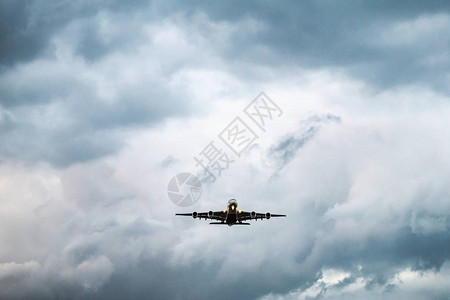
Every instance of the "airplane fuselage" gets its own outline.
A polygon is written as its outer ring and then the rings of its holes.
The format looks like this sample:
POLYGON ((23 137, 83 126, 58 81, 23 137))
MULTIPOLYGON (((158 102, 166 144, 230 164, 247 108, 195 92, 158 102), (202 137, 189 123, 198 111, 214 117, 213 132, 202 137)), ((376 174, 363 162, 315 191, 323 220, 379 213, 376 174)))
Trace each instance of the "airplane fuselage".
POLYGON ((235 211, 228 211, 227 215, 226 220, 225 222, 230 226, 236 223, 237 221, 237 212, 235 211))
POLYGON ((240 212, 236 209, 238 205, 236 200, 234 199, 230 199, 227 206, 227 213, 225 222, 230 226, 237 223, 237 214, 240 212))

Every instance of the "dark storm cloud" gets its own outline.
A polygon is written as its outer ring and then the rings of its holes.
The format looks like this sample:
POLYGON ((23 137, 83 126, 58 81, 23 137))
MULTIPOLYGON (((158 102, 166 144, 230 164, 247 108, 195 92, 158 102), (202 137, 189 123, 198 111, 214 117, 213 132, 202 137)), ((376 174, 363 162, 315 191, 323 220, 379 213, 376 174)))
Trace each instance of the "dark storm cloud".
POLYGON ((248 28, 239 28, 232 36, 223 54, 230 61, 242 61, 267 65, 275 68, 294 64, 298 66, 314 68, 341 67, 358 78, 382 88, 405 84, 419 83, 446 90, 448 85, 445 80, 450 64, 447 54, 450 43, 450 38, 446 32, 448 21, 444 19, 444 24, 440 24, 439 18, 448 18, 450 6, 447 2, 439 1, 424 2, 420 1, 349 1, 340 2, 320 1, 251 2, 239 3, 232 1, 216 3, 197 1, 195 5, 185 8, 192 13, 205 12, 212 20, 234 22, 251 19, 257 22, 253 31, 248 28), (410 26, 396 32, 392 32, 402 22, 411 22, 410 26), (409 42, 404 39, 417 34, 417 38, 409 42), (384 36, 389 36, 392 40, 388 42, 384 41, 384 36), (437 28, 428 28, 432 23, 437 23, 437 28), (420 34, 422 28, 425 32, 420 34))
POLYGON ((28 29, 29 14, 28 9, 32 1, 2 1, 0 4, 0 65, 9 65, 21 59, 29 59, 35 56, 38 51, 42 48, 45 42, 40 39, 37 29, 28 29))
MULTIPOLYGON (((87 65, 73 57, 55 57, 58 45, 48 43, 55 37, 64 40, 65 45, 89 62, 99 59, 122 47, 127 47, 139 38, 140 26, 129 28, 132 18, 124 17, 127 13, 132 14, 145 3, 137 2, 133 5, 126 5, 121 2, 95 3, 87 2, 47 3, 6 1, 2 4, 6 18, 2 24, 1 61, 4 65, 0 77, 0 108, 2 117, 0 121, 0 151, 2 158, 30 162, 46 161, 56 166, 66 166, 99 158, 117 152, 124 144, 123 130, 131 127, 153 125, 169 116, 187 112, 188 99, 182 91, 173 90, 168 79, 156 74, 149 78, 142 78, 138 73, 136 82, 129 82, 125 79, 113 80, 116 74, 103 70, 99 66, 87 65), (116 27, 128 32, 119 31, 104 37, 100 31, 102 21, 121 23, 116 27), (101 87, 89 77, 89 73, 109 86, 101 87), (109 89, 108 99, 99 95, 101 89, 109 89), (107 11, 103 18, 97 15, 102 11, 107 11)), ((115 61, 121 68, 131 64, 125 60, 115 61)), ((140 73, 139 66, 134 66, 133 72, 140 73)))
POLYGON ((252 2, 239 3, 232 1, 213 3, 206 1, 197 1, 187 6, 174 1, 169 4, 140 1, 125 5, 120 1, 109 2, 99 1, 94 2, 78 1, 37 3, 32 1, 4 1, 1 5, 0 63, 7 66, 19 61, 37 58, 47 48, 50 38, 71 21, 84 18, 88 22, 79 30, 80 38, 76 47, 79 54, 89 61, 98 59, 131 41, 135 32, 133 28, 110 40, 105 40, 95 19, 99 12, 109 12, 128 18, 137 18, 143 10, 150 19, 162 19, 178 13, 184 14, 188 19, 195 18, 197 13, 204 13, 214 22, 228 22, 233 23, 248 19, 255 21, 256 30, 242 26, 233 33, 224 48, 216 48, 217 54, 230 62, 263 64, 273 67, 294 64, 305 67, 342 67, 362 79, 383 87, 389 87, 399 84, 419 83, 446 89, 445 77, 449 66, 449 60, 446 56, 450 41, 446 32, 447 22, 436 28, 426 28, 435 23, 439 23, 439 17, 448 16, 450 5, 442 1, 400 1, 393 3, 386 1, 361 1, 331 2, 320 1, 252 2), (402 22, 411 22, 410 26, 396 32, 395 27, 402 22), (404 40, 416 34, 417 38, 409 41, 404 40), (389 36, 393 41, 385 41, 384 36, 389 36), (422 35, 417 33, 419 29, 425 29, 422 35))
POLYGON ((138 126, 153 124, 161 120, 164 116, 178 114, 185 110, 184 106, 169 95, 146 94, 148 95, 137 95, 127 100, 126 104, 121 100, 115 104, 107 104, 94 100, 95 96, 86 99, 80 98, 74 99, 64 105, 53 104, 45 105, 33 105, 25 107, 12 108, 3 112, 3 117, 0 122, 0 129, 2 133, 0 139, 0 151, 4 157, 32 162, 46 161, 56 166, 64 167, 74 163, 87 161, 116 153, 123 145, 124 134, 121 130, 138 126), (173 101, 173 106, 164 104, 164 101, 173 101))
POLYGON ((67 2, 62 2, 58 4, 49 2, 43 3, 36 3, 36 1, 19 1, 8 0, 0 2, 0 65, 8 67, 18 62, 31 60, 42 54, 48 44, 49 39, 54 32, 58 30, 60 26, 69 21, 76 6, 67 2))
MULTIPOLYGON (((45 52, 53 35, 63 28, 68 23, 78 18, 88 18, 93 16, 103 10, 115 12, 129 13, 148 4, 144 1, 134 1, 131 3, 120 1, 53 1, 43 2, 30 0, 22 1, 7 0, 0 3, 0 61, 1 71, 19 62, 24 62, 32 60, 46 54, 45 52)), ((93 32, 85 37, 85 45, 80 45, 82 50, 84 46, 102 46, 98 43, 97 30, 93 28, 93 32), (89 41, 95 42, 89 45, 89 41)), ((86 57, 91 57, 95 52, 100 54, 103 48, 99 47, 99 49, 86 49, 86 57)))
POLYGON ((317 247, 322 249, 322 263, 328 267, 340 268, 356 273, 362 273, 356 270, 356 266, 359 264, 363 266, 362 275, 370 279, 375 283, 385 285, 390 276, 391 278, 398 269, 411 267, 415 270, 419 270, 423 271, 432 269, 438 271, 446 260, 450 259, 450 256, 447 250, 450 245, 450 235, 448 231, 444 232, 427 234, 415 234, 411 232, 411 228, 405 224, 405 227, 397 229, 382 236, 378 236, 372 233, 357 241, 351 242, 345 234, 341 236, 333 234, 333 238, 332 245, 326 245, 328 241, 323 244, 319 240, 317 247))

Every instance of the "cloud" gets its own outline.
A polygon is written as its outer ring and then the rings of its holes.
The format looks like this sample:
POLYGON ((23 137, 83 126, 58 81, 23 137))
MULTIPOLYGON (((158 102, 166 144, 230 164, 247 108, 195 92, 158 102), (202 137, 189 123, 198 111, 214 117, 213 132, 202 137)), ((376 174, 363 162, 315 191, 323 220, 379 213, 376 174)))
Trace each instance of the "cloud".
POLYGON ((296 154, 297 150, 304 146, 317 132, 324 123, 331 122, 340 122, 340 117, 329 114, 325 116, 313 116, 301 122, 301 129, 297 130, 296 134, 285 137, 278 145, 272 147, 268 156, 276 160, 278 165, 278 170, 280 170, 293 159, 294 159, 296 154))
MULTIPOLYGON (((347 109, 347 102, 333 107, 326 98, 315 99, 328 109, 313 114, 324 117, 308 119, 303 107, 291 108, 297 96, 294 91, 288 100, 272 97, 285 111, 285 118, 273 123, 273 131, 261 136, 258 147, 253 147, 214 184, 205 188, 204 197, 193 210, 222 209, 229 192, 238 198, 241 209, 287 213, 287 219, 258 222, 247 228, 217 228, 194 219, 173 219, 174 207, 166 198, 165 191, 168 180, 181 168, 193 165, 192 155, 222 127, 217 121, 223 113, 219 108, 200 121, 196 117, 169 120, 164 127, 150 128, 133 134, 128 146, 113 157, 67 167, 3 165, 3 196, 10 200, 2 203, 4 229, 1 242, 10 248, 3 248, 2 263, 34 262, 32 270, 25 269, 15 278, 9 272, 0 284, 11 287, 4 297, 19 295, 53 298, 63 295, 68 298, 140 298, 148 296, 169 298, 230 297, 244 296, 253 299, 272 295, 287 297, 316 291, 323 297, 353 293, 360 295, 409 295, 411 287, 395 280, 403 272, 433 272, 444 277, 449 239, 447 213, 443 208, 448 200, 446 185, 448 177, 447 132, 441 130, 449 110, 444 102, 440 108, 432 106, 392 110, 389 101, 379 101, 381 113, 364 109, 347 109), (310 126, 321 128, 301 147, 297 147, 274 179, 275 166, 263 163, 273 158, 271 152, 286 140, 285 127, 276 124, 289 124, 294 137, 303 136, 305 126, 297 126, 302 118, 310 126), (25 282, 34 277, 20 295, 16 287, 25 282), (338 279, 332 281, 328 270, 338 270, 338 279), (27 246, 18 252, 14 241, 27 246), (166 160, 176 159, 178 163, 161 165, 166 160), (158 148, 152 143, 158 139, 158 148), (21 240, 15 238, 21 232, 21 240)), ((354 88, 341 85, 337 94, 344 95, 354 88)), ((398 99, 396 92, 381 96, 387 99, 398 99)), ((325 76, 321 93, 330 87, 325 76)), ((403 94, 407 98, 422 98, 420 94, 403 94)), ((438 294, 445 295, 446 290, 440 286, 438 294)), ((304 82, 303 93, 310 85, 304 82)))
POLYGON ((56 38, 55 45, 58 56, 50 59, 43 58, 11 69, 3 73, 0 88, 0 101, 2 105, 2 146, 0 150, 4 157, 31 162, 45 161, 57 166, 67 166, 74 163, 87 161, 115 153, 123 146, 124 132, 129 128, 147 126, 158 123, 167 117, 188 112, 189 96, 177 78, 162 78, 153 64, 157 62, 153 58, 147 59, 145 53, 138 54, 133 61, 127 60, 120 56, 110 56, 108 60, 97 65, 89 65, 72 53, 73 48, 65 46, 56 38), (121 72, 113 72, 119 68, 121 72))
POLYGON ((447 48, 448 5, 437 2, 392 2, 334 4, 314 1, 274 3, 213 3, 201 0, 189 5, 177 1, 159 2, 88 1, 49 3, 5 1, 0 10, 0 179, 0 298, 134 299, 141 298, 191 299, 206 298, 290 299, 329 298, 444 298, 448 296, 449 224, 448 187, 450 164, 447 48), (226 151, 216 136, 250 102, 263 89, 284 111, 258 139, 214 184, 203 185, 202 198, 191 210, 221 210, 229 198, 237 198, 241 209, 288 214, 288 218, 257 222, 246 228, 213 227, 202 221, 175 218, 173 213, 182 211, 166 198, 167 183, 176 173, 197 171, 193 157, 213 139, 226 151))
POLYGON ((247 25, 232 33, 225 48, 219 50, 221 54, 238 65, 250 63, 274 67, 294 65, 312 69, 333 67, 343 69, 354 77, 372 84, 379 89, 405 85, 420 84, 438 88, 447 93, 448 58, 445 39, 442 34, 448 18, 449 6, 435 1, 426 6, 417 2, 397 5, 387 2, 379 2, 377 5, 352 1, 338 4, 334 4, 311 1, 296 2, 292 1, 276 5, 268 2, 263 4, 250 2, 246 5, 237 5, 233 2, 216 4, 200 1, 194 6, 185 9, 192 14, 203 12, 213 21, 232 23, 246 21, 247 25), (386 43, 386 38, 394 40, 396 45, 386 43), (439 66, 432 62, 438 62, 439 66))
MULTIPOLYGON (((16 64, 31 61, 40 57, 48 55, 47 51, 53 37, 56 34, 69 23, 74 20, 95 18, 96 14, 100 11, 130 13, 146 5, 146 1, 136 1, 131 4, 125 4, 120 1, 97 1, 93 2, 89 1, 78 1, 75 3, 70 1, 41 3, 32 0, 17 2, 8 0, 1 3, 0 44, 0 64, 4 69, 8 69, 16 64)), ((94 26, 92 36, 95 36, 95 29, 98 26, 94 26)), ((91 47, 88 51, 94 51, 91 47)), ((96 46, 100 46, 97 42, 96 46)), ((88 52, 86 56, 89 57, 88 52)))

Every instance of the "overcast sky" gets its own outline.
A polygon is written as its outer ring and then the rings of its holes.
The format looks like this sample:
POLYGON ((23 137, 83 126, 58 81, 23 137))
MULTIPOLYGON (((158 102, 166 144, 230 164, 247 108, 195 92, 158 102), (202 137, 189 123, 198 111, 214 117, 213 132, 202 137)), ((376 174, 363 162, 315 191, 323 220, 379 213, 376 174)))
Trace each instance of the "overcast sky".
POLYGON ((443 1, 188 1, 70 1, 29 1, 0 0, 0 299, 214 299, 450 299, 450 5, 443 1), (211 141, 234 160, 213 183, 204 179, 201 198, 196 204, 184 208, 174 205, 167 196, 169 179, 182 172, 205 175, 194 160, 211 141), (251 226, 210 226, 208 222, 173 216, 178 212, 222 210, 230 198, 237 198, 241 210, 287 214, 287 218, 252 222, 251 226), (238 116, 259 136, 240 156, 230 151, 218 135, 238 116), (263 90, 283 112, 268 120, 264 132, 243 111, 263 90))

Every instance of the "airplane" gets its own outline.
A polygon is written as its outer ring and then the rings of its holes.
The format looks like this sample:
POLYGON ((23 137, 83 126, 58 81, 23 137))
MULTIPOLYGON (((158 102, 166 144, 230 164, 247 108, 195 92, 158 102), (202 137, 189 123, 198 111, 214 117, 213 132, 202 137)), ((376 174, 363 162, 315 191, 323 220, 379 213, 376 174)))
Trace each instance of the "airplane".
POLYGON ((248 220, 269 219, 272 217, 286 217, 286 215, 280 214, 272 214, 268 212, 266 213, 247 212, 239 210, 237 210, 238 204, 235 198, 228 201, 227 209, 222 211, 216 211, 202 212, 198 213, 194 211, 193 213, 177 213, 174 215, 181 216, 192 216, 195 220, 197 217, 200 221, 203 217, 206 221, 208 219, 220 221, 221 222, 210 222, 211 225, 226 225, 230 226, 237 225, 250 225, 250 223, 241 222, 248 220))

